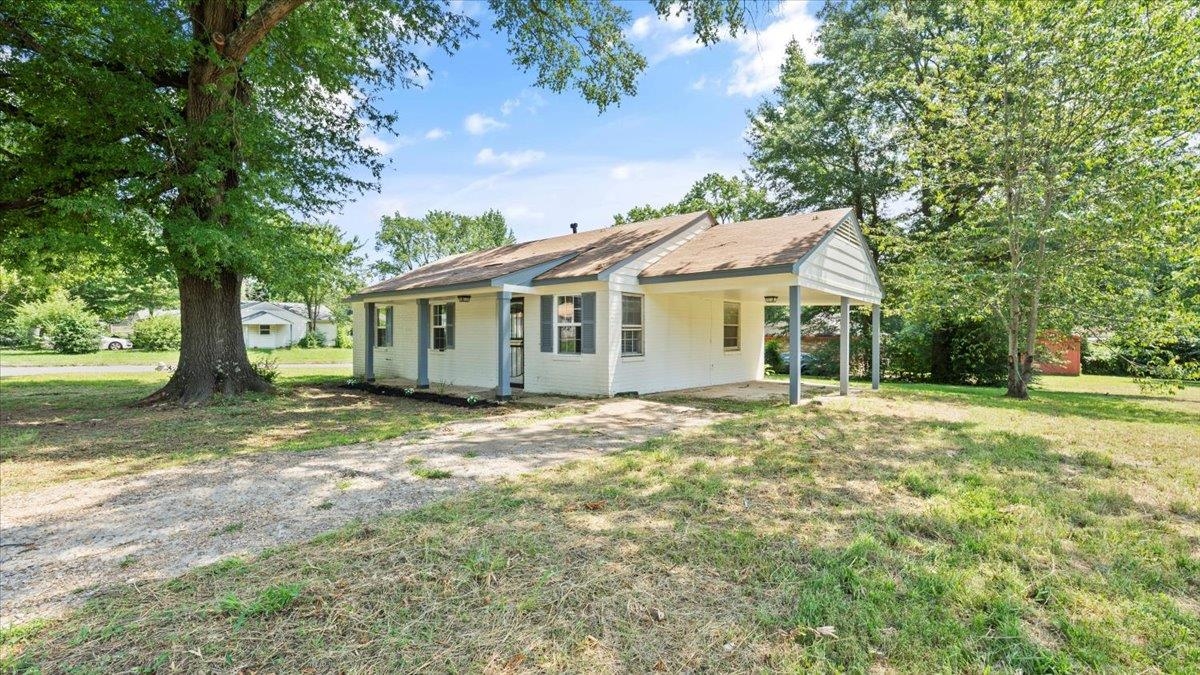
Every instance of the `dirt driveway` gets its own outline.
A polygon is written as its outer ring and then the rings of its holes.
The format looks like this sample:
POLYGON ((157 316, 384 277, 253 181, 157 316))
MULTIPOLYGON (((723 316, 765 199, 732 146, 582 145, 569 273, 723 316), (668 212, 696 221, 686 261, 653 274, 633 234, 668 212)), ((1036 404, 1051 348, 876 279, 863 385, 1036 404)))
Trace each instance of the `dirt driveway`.
POLYGON ((433 431, 385 441, 296 453, 270 452, 85 483, 77 482, 0 497, 0 621, 6 625, 57 615, 108 584, 168 577, 231 555, 251 554, 273 546, 303 540, 356 519, 417 507, 482 483, 622 448, 669 432, 707 425, 723 416, 712 411, 643 400, 626 399, 572 403, 567 407, 454 423, 433 431), (437 470, 451 472, 448 478, 421 477, 437 470))

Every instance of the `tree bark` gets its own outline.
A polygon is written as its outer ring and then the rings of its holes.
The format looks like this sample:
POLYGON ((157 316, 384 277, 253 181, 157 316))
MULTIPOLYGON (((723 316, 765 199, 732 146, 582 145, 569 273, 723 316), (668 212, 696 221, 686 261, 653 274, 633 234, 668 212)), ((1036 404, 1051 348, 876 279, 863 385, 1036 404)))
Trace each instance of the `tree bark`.
POLYGON ((241 277, 232 272, 224 271, 211 280, 183 273, 179 274, 182 340, 179 364, 174 374, 164 387, 144 400, 145 404, 176 402, 187 405, 203 402, 216 393, 232 395, 249 391, 263 392, 271 390, 271 385, 254 372, 247 356, 242 332, 240 307, 241 277))

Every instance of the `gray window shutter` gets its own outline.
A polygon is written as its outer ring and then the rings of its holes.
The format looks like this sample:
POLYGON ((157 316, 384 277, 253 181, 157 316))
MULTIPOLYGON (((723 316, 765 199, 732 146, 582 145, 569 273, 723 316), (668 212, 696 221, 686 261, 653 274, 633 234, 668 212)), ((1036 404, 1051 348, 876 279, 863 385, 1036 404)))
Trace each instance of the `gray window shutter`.
POLYGON ((386 344, 389 348, 393 346, 394 328, 394 306, 388 306, 386 312, 386 344))
POLYGON ((446 349, 454 349, 455 345, 455 311, 456 303, 452 302, 447 302, 445 310, 446 332, 446 349))
POLYGON ((553 306, 554 297, 551 295, 544 295, 540 297, 540 323, 541 327, 540 342, 540 347, 542 352, 552 352, 554 343, 553 336, 554 325, 553 318, 554 307, 553 306))
POLYGON ((582 305, 581 318, 581 353, 594 355, 596 347, 596 292, 588 292, 581 294, 582 305))

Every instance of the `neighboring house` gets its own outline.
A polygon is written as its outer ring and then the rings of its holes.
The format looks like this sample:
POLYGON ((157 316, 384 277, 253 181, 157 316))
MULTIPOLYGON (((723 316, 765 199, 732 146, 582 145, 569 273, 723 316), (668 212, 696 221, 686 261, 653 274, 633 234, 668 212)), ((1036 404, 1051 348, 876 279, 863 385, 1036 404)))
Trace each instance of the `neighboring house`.
MULTIPOLYGON (((247 348, 260 348, 271 349, 291 346, 300 340, 310 329, 306 308, 303 303, 256 301, 242 301, 241 306, 241 318, 244 342, 247 348)), ((326 346, 333 345, 336 339, 336 323, 330 310, 323 306, 318 306, 315 325, 311 327, 322 335, 326 346)))
POLYGON ((1035 363, 1037 371, 1044 375, 1058 375, 1077 376, 1081 375, 1081 337, 1077 335, 1066 335, 1054 332, 1046 332, 1039 335, 1037 342, 1039 348, 1035 363))
MULTIPOLYGON (((800 304, 841 305, 847 318, 849 305, 878 305, 883 295, 872 257, 850 208, 720 225, 708 213, 698 212, 505 246, 443 259, 353 294, 354 374, 369 380, 406 380, 421 388, 433 383, 494 389, 497 397, 507 398, 515 386, 533 392, 604 396, 628 393, 647 393, 760 379, 763 373, 764 305, 786 304, 798 318, 800 304)), ((799 399, 799 376, 794 374, 789 389, 793 402, 799 399)))

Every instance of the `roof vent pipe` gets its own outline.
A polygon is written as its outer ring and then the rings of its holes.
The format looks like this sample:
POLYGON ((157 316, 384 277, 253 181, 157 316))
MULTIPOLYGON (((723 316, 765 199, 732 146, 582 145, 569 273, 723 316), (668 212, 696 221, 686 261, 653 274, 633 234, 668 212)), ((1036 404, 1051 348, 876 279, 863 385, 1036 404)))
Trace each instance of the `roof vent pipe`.
POLYGON ((571 222, 570 227, 572 234, 576 234, 578 230, 578 223, 572 223, 571 222))

